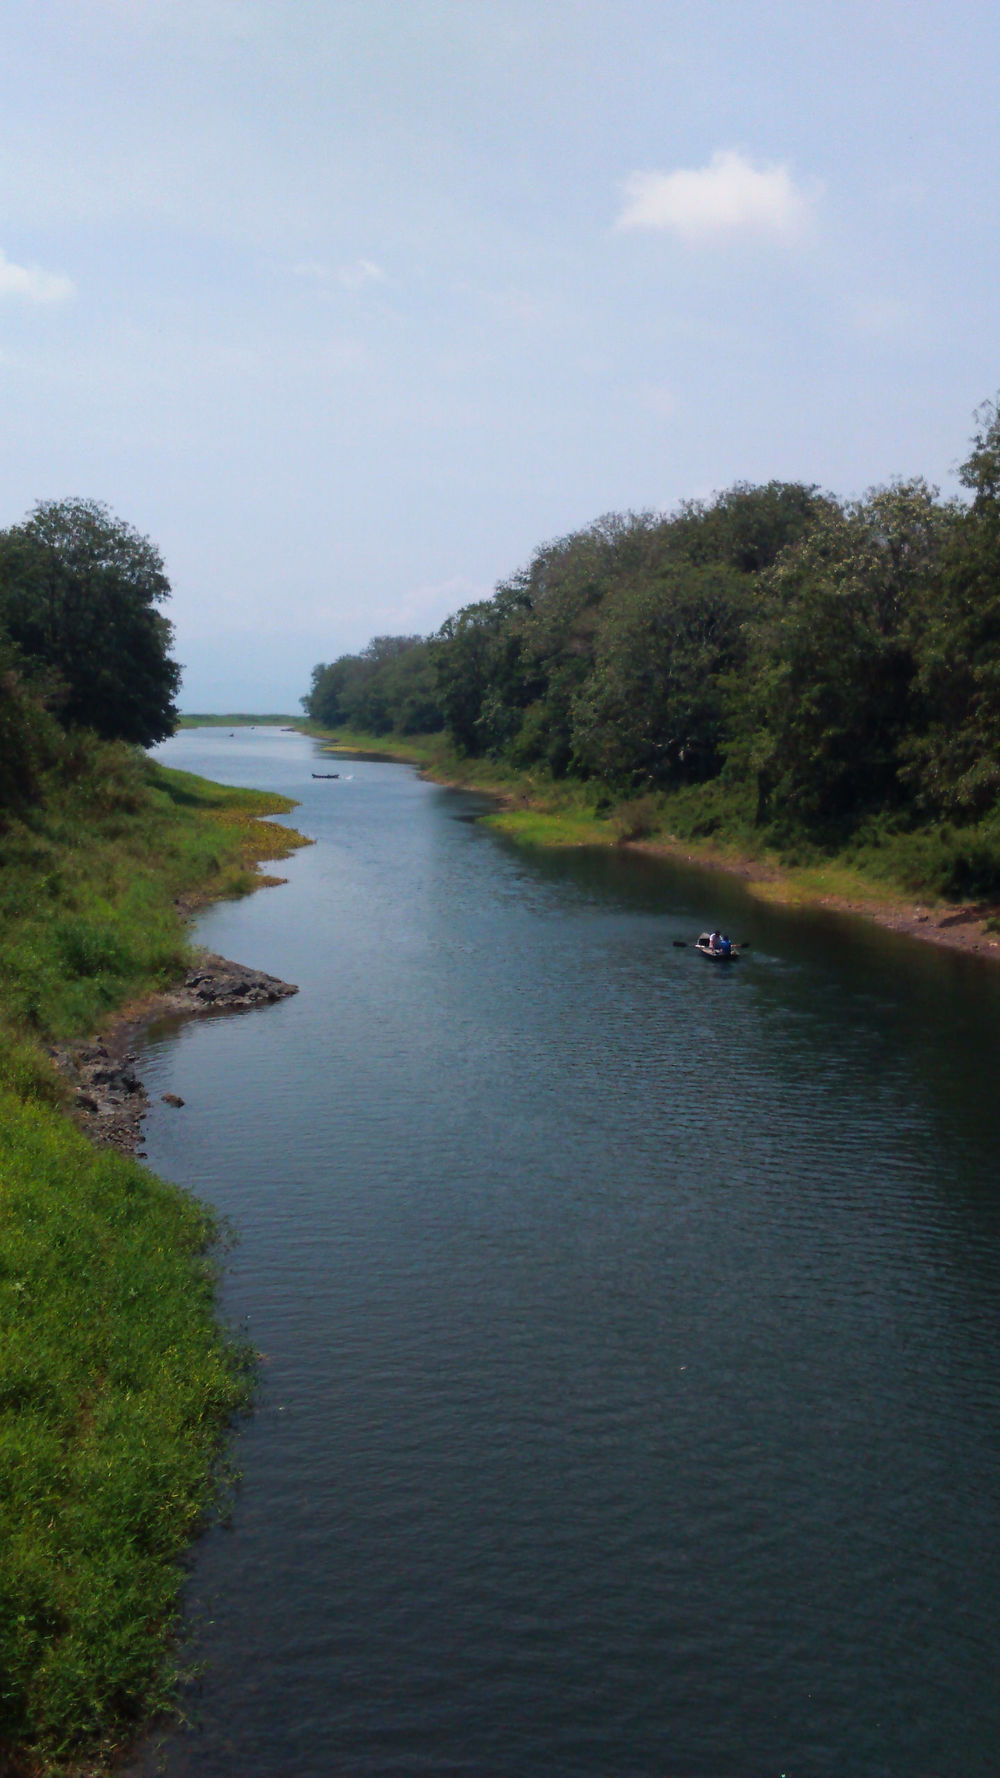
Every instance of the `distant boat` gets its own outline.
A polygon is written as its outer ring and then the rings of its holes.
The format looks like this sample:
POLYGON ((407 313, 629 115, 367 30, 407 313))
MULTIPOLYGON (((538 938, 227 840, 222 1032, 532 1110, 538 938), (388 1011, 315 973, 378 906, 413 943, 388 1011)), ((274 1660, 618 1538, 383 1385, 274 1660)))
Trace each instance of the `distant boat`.
POLYGON ((325 774, 312 772, 311 776, 315 779, 337 779, 341 775, 338 773, 331 773, 325 774))
POLYGON ((737 947, 731 944, 728 950, 715 946, 711 942, 711 934, 702 932, 696 942, 695 947, 701 954, 716 962, 729 963, 738 960, 739 954, 737 947))

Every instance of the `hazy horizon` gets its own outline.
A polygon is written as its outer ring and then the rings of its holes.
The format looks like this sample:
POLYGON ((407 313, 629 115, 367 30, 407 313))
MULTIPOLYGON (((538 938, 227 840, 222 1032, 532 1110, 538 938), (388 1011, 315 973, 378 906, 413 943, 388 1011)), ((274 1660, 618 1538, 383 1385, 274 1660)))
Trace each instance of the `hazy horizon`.
POLYGON ((38 499, 93 496, 156 541, 167 563, 186 711, 297 709, 312 667, 383 633, 426 633, 523 564, 537 545, 618 509, 666 510, 739 481, 802 480, 847 496, 899 476, 921 475, 953 492, 977 405, 1000 385, 996 324, 1000 18, 981 7, 837 1, 822 9, 716 0, 694 12, 677 0, 480 0, 305 0, 293 10, 269 0, 40 0, 30 7, 2 0, 5 53, 0 80, 0 369, 6 406, 0 526, 17 522, 38 499))

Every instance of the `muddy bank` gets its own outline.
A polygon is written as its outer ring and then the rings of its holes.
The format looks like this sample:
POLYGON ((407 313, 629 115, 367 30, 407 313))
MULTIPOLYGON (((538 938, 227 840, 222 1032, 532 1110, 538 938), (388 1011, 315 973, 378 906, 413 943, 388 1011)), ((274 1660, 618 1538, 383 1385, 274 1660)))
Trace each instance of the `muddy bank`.
MULTIPOLYGON (((181 1017, 240 1011, 274 1003, 298 992, 298 986, 204 951, 177 985, 123 1008, 106 1032, 91 1039, 52 1047, 49 1052, 71 1089, 71 1112, 94 1142, 130 1153, 138 1153, 142 1121, 149 1104, 149 1098, 135 1067, 134 1044, 144 1029, 155 1020, 168 1015, 181 1017)), ((182 1103, 170 1095, 170 1103, 182 1103)))

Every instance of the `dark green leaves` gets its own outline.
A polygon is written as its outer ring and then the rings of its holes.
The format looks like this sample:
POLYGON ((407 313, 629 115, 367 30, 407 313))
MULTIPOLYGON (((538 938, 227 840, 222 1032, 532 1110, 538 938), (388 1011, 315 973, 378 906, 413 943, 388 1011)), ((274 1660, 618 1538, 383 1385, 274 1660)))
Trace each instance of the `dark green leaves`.
POLYGON ((156 546, 95 501, 42 502, 25 523, 0 535, 0 624, 30 670, 47 678, 50 704, 64 726, 90 726, 102 737, 147 745, 172 733, 177 715, 173 702, 181 671, 170 657, 171 625, 156 607, 169 595, 169 584, 156 546))

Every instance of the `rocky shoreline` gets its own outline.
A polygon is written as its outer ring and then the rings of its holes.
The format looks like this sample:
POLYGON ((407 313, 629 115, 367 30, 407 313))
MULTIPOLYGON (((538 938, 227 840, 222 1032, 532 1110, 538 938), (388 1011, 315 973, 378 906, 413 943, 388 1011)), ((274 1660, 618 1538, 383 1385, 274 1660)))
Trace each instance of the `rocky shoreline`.
MULTIPOLYGON (((208 952, 201 952, 182 980, 173 987, 125 1008, 106 1032, 95 1038, 52 1047, 49 1053, 71 1090, 71 1111, 82 1128, 98 1144, 138 1155, 142 1124, 150 1099, 135 1068, 135 1043, 142 1031, 159 1018, 235 1012, 273 1003, 299 992, 296 985, 208 952)), ((182 1104, 174 1095, 167 1095, 170 1103, 182 1104)))

